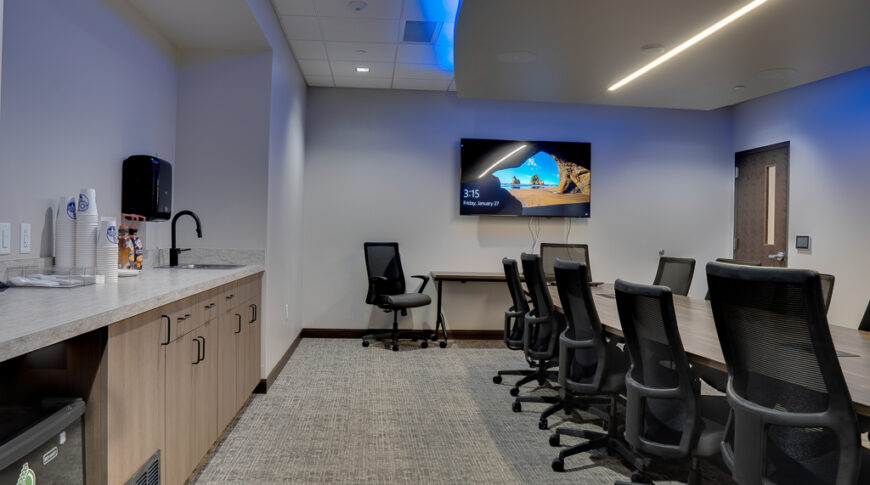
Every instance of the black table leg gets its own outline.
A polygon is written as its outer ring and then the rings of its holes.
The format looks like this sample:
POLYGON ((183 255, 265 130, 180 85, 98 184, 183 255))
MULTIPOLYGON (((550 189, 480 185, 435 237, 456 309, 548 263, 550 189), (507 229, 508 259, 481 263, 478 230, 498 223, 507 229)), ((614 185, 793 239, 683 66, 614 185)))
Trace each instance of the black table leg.
POLYGON ((439 324, 444 335, 444 340, 440 343, 441 348, 445 348, 447 344, 447 339, 448 339, 446 327, 446 322, 443 315, 442 310, 442 290, 443 280, 437 280, 437 315, 435 331, 436 337, 438 333, 439 324))

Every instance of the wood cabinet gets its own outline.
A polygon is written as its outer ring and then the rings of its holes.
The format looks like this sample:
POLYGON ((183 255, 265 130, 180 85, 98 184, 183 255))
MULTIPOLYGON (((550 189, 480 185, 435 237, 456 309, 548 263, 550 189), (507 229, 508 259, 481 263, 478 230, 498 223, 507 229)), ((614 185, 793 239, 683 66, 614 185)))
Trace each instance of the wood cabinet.
POLYGON ((109 326, 104 366, 106 389, 103 396, 106 412, 101 418, 106 425, 103 446, 103 471, 109 484, 123 484, 159 449, 161 453, 161 484, 182 485, 247 400, 259 380, 260 352, 260 279, 257 275, 170 304, 130 319, 109 326))

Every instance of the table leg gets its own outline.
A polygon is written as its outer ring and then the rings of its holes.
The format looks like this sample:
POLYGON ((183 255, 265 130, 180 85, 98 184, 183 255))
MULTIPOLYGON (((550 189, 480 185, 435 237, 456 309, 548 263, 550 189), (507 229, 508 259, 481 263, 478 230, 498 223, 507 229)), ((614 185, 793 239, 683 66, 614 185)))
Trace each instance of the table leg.
POLYGON ((437 337, 439 325, 444 335, 444 339, 440 345, 443 349, 447 344, 448 335, 447 337, 446 323, 442 311, 442 290, 443 280, 438 280, 437 285, 437 315, 435 331, 436 337, 437 337))

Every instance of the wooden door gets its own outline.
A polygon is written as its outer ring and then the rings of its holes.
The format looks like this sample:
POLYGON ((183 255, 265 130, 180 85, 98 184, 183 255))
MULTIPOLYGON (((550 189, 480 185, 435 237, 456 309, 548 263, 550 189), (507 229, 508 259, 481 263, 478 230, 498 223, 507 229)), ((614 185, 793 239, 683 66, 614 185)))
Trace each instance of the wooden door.
POLYGON ((162 448, 164 437, 163 429, 165 353, 164 345, 169 337, 170 328, 167 323, 170 317, 158 309, 109 326, 106 355, 107 380, 106 397, 107 442, 112 445, 106 449, 108 469, 108 483, 124 483, 158 450, 162 448))
POLYGON ((164 446, 162 457, 166 483, 170 485, 182 485, 197 463, 192 445, 195 435, 193 375, 199 344, 195 334, 192 332, 166 345, 166 361, 164 423, 164 446))
POLYGON ((236 347, 243 328, 243 321, 234 314, 228 314, 222 313, 218 319, 218 345, 217 356, 219 378, 217 384, 218 428, 222 431, 231 422, 237 411, 236 369, 239 364, 236 347))
POLYGON ((218 340, 216 336, 216 326, 208 322, 195 329, 196 338, 201 340, 200 355, 199 362, 194 365, 194 401, 193 405, 195 424, 195 432, 194 455, 196 463, 206 454, 218 435, 217 424, 218 405, 217 401, 218 369, 218 340))
POLYGON ((787 267, 789 159, 789 142, 777 144, 741 152, 735 154, 735 205, 734 258, 747 260, 760 261, 763 266, 787 267))

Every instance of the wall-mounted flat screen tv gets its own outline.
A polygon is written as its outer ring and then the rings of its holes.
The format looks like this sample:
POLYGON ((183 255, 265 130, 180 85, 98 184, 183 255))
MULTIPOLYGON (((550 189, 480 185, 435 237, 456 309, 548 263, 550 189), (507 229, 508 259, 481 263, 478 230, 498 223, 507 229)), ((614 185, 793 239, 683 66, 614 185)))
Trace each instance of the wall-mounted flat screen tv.
POLYGON ((462 138, 461 143, 461 160, 460 215, 497 215, 563 217, 590 217, 590 144, 577 142, 516 141, 462 138))

